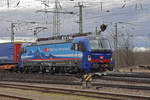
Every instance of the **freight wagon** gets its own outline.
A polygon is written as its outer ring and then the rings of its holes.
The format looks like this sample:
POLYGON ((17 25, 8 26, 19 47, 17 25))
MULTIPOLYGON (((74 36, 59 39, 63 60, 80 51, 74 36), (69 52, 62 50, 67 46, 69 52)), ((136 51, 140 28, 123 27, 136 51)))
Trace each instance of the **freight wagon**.
POLYGON ((20 50, 22 43, 1 43, 0 46, 0 69, 4 69, 8 70, 18 67, 19 56, 20 50))
POLYGON ((19 62, 19 67, 22 71, 29 72, 40 72, 38 71, 44 72, 57 73, 61 72, 66 73, 77 73, 88 72, 86 73, 93 72, 99 72, 109 70, 113 70, 112 57, 112 50, 110 46, 109 42, 106 38, 102 37, 86 36, 82 37, 76 37, 71 40, 49 40, 42 42, 38 42, 30 44, 24 44, 21 49, 20 61, 19 62))

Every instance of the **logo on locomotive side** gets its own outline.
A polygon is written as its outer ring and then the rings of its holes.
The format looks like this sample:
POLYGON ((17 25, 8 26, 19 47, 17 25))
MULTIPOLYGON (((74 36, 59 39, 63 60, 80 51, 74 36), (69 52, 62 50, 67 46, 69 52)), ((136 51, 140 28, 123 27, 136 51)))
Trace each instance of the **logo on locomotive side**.
POLYGON ((45 52, 49 52, 50 50, 50 48, 45 48, 45 52))

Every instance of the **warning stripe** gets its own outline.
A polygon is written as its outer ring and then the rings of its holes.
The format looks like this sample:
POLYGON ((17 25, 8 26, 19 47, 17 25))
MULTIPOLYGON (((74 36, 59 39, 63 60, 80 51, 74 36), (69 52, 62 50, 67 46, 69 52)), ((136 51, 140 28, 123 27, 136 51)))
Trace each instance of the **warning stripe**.
POLYGON ((91 80, 91 75, 87 75, 89 76, 85 78, 87 79, 84 80, 89 81, 91 80))

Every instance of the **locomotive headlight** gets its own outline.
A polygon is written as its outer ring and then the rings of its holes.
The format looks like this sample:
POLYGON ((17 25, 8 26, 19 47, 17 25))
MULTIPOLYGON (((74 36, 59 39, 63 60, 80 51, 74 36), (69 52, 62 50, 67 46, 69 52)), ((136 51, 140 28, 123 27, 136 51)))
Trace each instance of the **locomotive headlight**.
POLYGON ((112 56, 110 60, 112 61, 112 56))
POLYGON ((100 56, 100 59, 104 59, 104 56, 100 56))
POLYGON ((91 55, 88 55, 88 61, 91 61, 91 55))

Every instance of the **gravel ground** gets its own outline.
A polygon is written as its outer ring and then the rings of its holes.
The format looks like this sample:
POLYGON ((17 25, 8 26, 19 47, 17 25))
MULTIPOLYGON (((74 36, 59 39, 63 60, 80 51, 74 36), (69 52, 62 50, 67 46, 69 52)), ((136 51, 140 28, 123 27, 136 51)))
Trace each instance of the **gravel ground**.
MULTIPOLYGON (((16 96, 19 96, 27 98, 27 97, 34 100, 98 100, 100 99, 95 99, 86 97, 78 96, 65 95, 61 94, 47 93, 38 92, 34 91, 21 90, 17 89, 0 88, 0 94, 4 94, 16 96)), ((0 97, 0 100, 8 100, 6 99, 1 99, 0 97)), ((102 98, 101 100, 103 100, 102 98)))
MULTIPOLYGON (((18 96, 24 97, 26 98, 27 97, 34 100, 104 100, 102 99, 98 99, 86 97, 80 96, 64 95, 63 94, 47 93, 38 92, 34 91, 22 90, 16 89, 4 88, 0 88, 0 94, 5 94, 9 95, 18 96)), ((41 86, 46 87, 58 87, 69 88, 73 88, 78 89, 76 88, 80 88, 82 87, 72 86, 74 87, 70 86, 60 85, 56 85, 46 84, 48 85, 44 84, 30 84, 32 83, 28 84, 29 85, 41 86)), ((21 83, 9 82, 9 84, 13 83, 18 84, 23 84, 25 83, 21 83)), ((6 82, 2 82, 0 83, 4 83, 6 82)))

